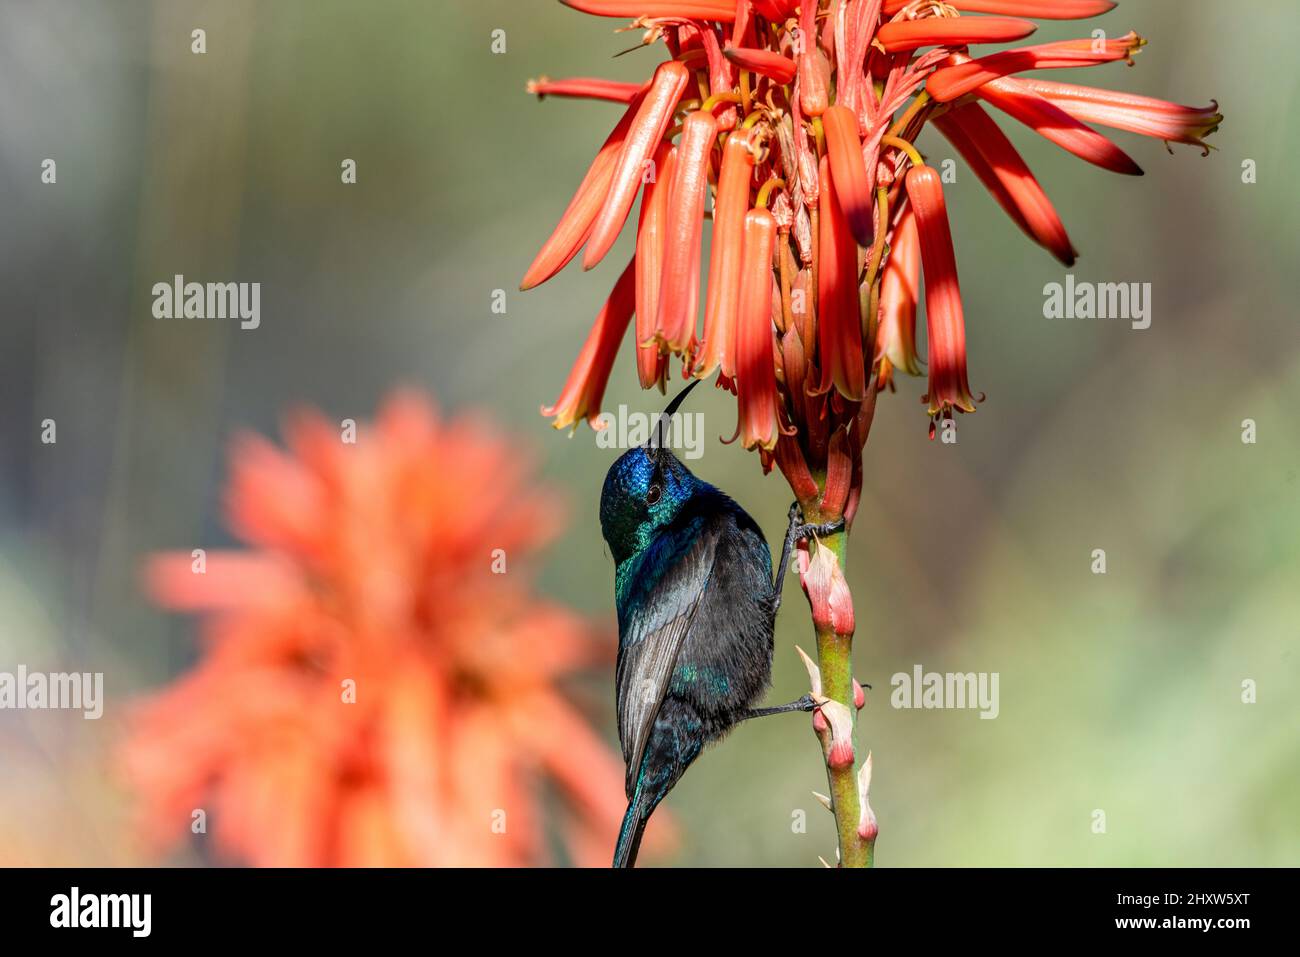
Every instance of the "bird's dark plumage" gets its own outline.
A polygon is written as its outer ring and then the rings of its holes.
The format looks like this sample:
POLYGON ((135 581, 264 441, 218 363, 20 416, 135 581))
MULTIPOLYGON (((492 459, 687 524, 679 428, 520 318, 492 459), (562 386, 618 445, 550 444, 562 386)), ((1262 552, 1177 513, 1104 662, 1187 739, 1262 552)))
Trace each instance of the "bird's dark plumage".
POLYGON ((804 536, 841 530, 844 524, 803 525, 798 505, 793 506, 776 577, 762 530, 739 505, 719 489, 697 478, 666 446, 663 427, 699 379, 673 398, 656 427, 655 438, 646 446, 626 451, 607 472, 600 504, 601 528, 615 563, 615 596, 620 630, 616 680, 619 737, 627 767, 625 788, 629 802, 615 849, 614 867, 633 866, 647 819, 703 748, 743 719, 816 707, 810 695, 784 706, 752 709, 770 680, 775 620, 791 548, 804 536))
POLYGON ((707 742, 718 738, 745 716, 770 680, 777 592, 772 579, 771 556, 764 535, 750 516, 722 491, 697 478, 667 448, 645 447, 627 451, 608 472, 601 500, 601 528, 616 563, 615 592, 620 634, 617 670, 618 724, 627 769, 626 788, 629 804, 615 857, 616 867, 632 864, 646 820, 707 742))

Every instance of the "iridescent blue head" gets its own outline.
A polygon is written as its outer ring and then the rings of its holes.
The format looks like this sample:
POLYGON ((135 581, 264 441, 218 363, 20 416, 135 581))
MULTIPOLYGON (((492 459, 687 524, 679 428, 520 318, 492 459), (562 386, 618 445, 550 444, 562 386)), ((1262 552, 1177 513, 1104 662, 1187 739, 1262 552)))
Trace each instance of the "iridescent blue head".
POLYGON ((707 485, 694 476, 666 445, 662 428, 699 379, 676 395, 663 414, 650 443, 626 452, 613 464, 606 475, 600 503, 600 518, 603 535, 611 550, 614 561, 618 564, 648 546, 662 530, 673 523, 694 494, 707 485))

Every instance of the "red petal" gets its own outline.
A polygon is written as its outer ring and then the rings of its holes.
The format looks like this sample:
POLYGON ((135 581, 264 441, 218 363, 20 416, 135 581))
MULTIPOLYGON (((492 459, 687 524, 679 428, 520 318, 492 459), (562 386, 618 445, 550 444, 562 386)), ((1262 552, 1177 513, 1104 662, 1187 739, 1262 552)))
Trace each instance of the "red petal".
POLYGON ((882 277, 880 291, 880 325, 877 339, 876 358, 889 364, 882 368, 882 384, 887 380, 892 369, 896 368, 912 376, 920 373, 915 344, 915 325, 921 269, 919 239, 914 214, 909 206, 904 210, 892 234, 889 255, 882 277))
POLYGON ((699 300, 701 240, 705 198, 708 188, 709 157, 717 136, 718 126, 716 118, 710 113, 696 111, 687 116, 684 123, 668 199, 663 268, 655 333, 672 353, 688 352, 695 340, 696 318, 699 300))
POLYGON ((1142 175, 1142 169, 1117 146, 1104 136, 1075 119, 1017 79, 1009 77, 991 81, 980 88, 977 93, 981 98, 1034 130, 1067 151, 1099 167, 1127 175, 1142 175))
POLYGON ((542 77, 528 82, 526 89, 528 93, 537 95, 541 100, 548 96, 605 100, 616 102, 630 103, 643 87, 642 84, 597 78, 579 77, 554 80, 547 77, 542 77))
POLYGON ((723 51, 726 58, 741 69, 755 72, 770 78, 783 85, 791 82, 798 71, 794 60, 773 51, 758 49, 729 46, 723 51))
POLYGON ((975 408, 967 380, 964 318, 950 229, 939 175, 931 166, 919 166, 909 170, 904 184, 917 221, 924 275, 929 351, 929 411, 932 416, 946 414, 953 408, 972 413, 975 408))
MULTIPOLYGON (((718 37, 714 30, 707 29, 699 31, 709 68, 709 94, 729 93, 738 85, 737 67, 724 56, 718 37)), ((735 128, 738 118, 738 110, 736 105, 731 103, 719 103, 713 111, 719 122, 719 129, 729 131, 735 128)))
POLYGON ((818 4, 810 2, 801 5, 798 41, 797 68, 800 107, 804 115, 811 117, 821 116, 827 107, 829 100, 827 76, 823 69, 823 59, 817 45, 815 19, 818 4))
POLYGON ((667 370, 667 360, 655 343, 645 345, 654 337, 654 324, 657 317, 663 258, 668 197, 677 151, 669 142, 661 144, 655 155, 656 178, 644 186, 636 244, 636 332, 638 377, 642 388, 663 385, 667 370))
POLYGON ((583 269, 593 268, 611 248, 623 226, 642 180, 645 166, 665 134, 675 109, 690 76, 689 68, 676 61, 668 61, 659 66, 630 126, 615 166, 605 204, 592 226, 583 258, 583 269))
POLYGON ((778 437, 775 453, 776 462, 798 500, 802 503, 811 503, 816 497, 819 491, 816 481, 812 476, 796 437, 791 435, 783 434, 778 437))
POLYGON ((625 333, 635 308, 635 259, 627 265, 597 317, 565 384, 560 396, 552 406, 542 408, 542 415, 555 418, 554 427, 558 429, 573 425, 583 416, 596 429, 602 399, 619 345, 625 333))
POLYGON ((776 222, 767 209, 753 209, 747 213, 744 222, 744 240, 737 334, 737 371, 736 378, 739 413, 739 430, 743 446, 748 449, 758 445, 768 451, 775 447, 779 434, 771 309, 772 257, 776 234, 776 222))
POLYGON ((889 53, 910 51, 925 46, 960 46, 973 43, 1006 42, 1021 39, 1033 33, 1038 28, 1032 21, 1010 17, 931 17, 923 19, 895 21, 882 24, 875 37, 889 53))
POLYGON ((624 115, 601 147, 552 234, 544 244, 527 271, 520 285, 521 290, 527 290, 541 284, 564 268, 585 242, 595 219, 605 201, 616 163, 631 125, 642 100, 638 94, 633 100, 624 115))
POLYGON ((857 117, 847 108, 838 104, 828 108, 822 117, 828 154, 840 204, 855 238, 861 246, 871 246, 874 237, 873 206, 870 183, 859 138, 857 117))
POLYGON ((998 126, 978 104, 971 103, 958 108, 935 120, 936 125, 963 157, 1001 206, 1025 232, 1067 266, 1074 263, 1076 254, 1063 225, 1052 204, 1017 151, 998 126))
POLYGON ((1207 148, 1202 138, 1216 131, 1223 118, 1216 103, 1204 108, 1192 107, 1134 94, 1026 78, 1020 81, 1029 89, 1045 98, 1078 120, 1104 125, 1173 142, 1182 142, 1207 148))
POLYGON ((735 378, 735 341, 740 282, 745 215, 749 207, 750 182, 755 159, 750 148, 750 131, 737 131, 729 137, 724 147, 716 199, 714 204, 711 249, 702 350, 693 374, 702 379, 720 367, 723 375, 729 378, 735 378))
MULTIPOLYGON (((752 0, 752 4, 759 14, 774 23, 778 23, 791 16, 799 5, 799 0, 752 0)), ((737 0, 737 8, 750 5, 750 0, 737 0)))
POLYGON ((838 186, 828 159, 823 157, 820 167, 821 193, 820 202, 818 288, 818 361, 823 375, 819 391, 827 390, 832 382, 842 395, 853 401, 860 401, 866 394, 858 279, 858 246, 849 227, 838 197, 838 186))
POLYGON ((736 7, 735 0, 560 0, 566 5, 576 10, 593 15, 634 19, 643 18, 697 19, 730 22, 735 19, 736 7))
POLYGON ((1134 32, 1116 40, 1078 39, 1000 52, 964 63, 939 69, 928 78, 925 89, 939 102, 948 102, 973 91, 991 80, 1029 70, 1086 67, 1122 60, 1131 60, 1132 54, 1147 42, 1134 32))
MULTIPOLYGON (((853 456, 846 429, 838 428, 832 436, 829 443, 824 490, 819 507, 820 514, 828 516, 842 516, 847 501, 853 470, 853 456)), ((848 632, 852 631, 851 623, 848 632)))

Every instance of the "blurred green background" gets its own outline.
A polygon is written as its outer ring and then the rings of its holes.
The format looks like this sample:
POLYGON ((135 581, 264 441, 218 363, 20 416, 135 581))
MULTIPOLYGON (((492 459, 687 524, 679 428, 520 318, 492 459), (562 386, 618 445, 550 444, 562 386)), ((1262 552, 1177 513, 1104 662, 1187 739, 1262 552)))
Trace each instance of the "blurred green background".
MULTIPOLYGON (((527 97, 524 81, 540 74, 644 78, 658 52, 611 57, 638 37, 544 0, 0 3, 0 255, 5 307, 0 333, 0 665, 105 670, 112 700, 161 684, 195 660, 194 621, 154 611, 138 593, 138 560, 153 549, 232 544, 219 515, 226 440, 239 427, 276 435, 282 410, 303 402, 361 420, 396 383, 424 387, 446 408, 484 407, 521 434, 571 500, 573 522, 539 579, 544 591, 612 625, 612 571, 595 522, 600 485, 611 458, 584 426, 571 438, 551 430, 537 408, 555 397, 591 321, 631 250, 629 235, 593 274, 574 267, 527 295, 516 284, 619 112, 615 105, 527 97), (152 319, 150 286, 173 276, 262 282, 262 327, 152 319), (342 159, 357 160, 358 185, 340 185, 342 159), (43 418, 58 421, 58 445, 38 441, 43 418), (190 53, 190 30, 207 30, 207 55, 190 53), (57 159, 57 186, 40 183, 43 158, 57 159), (507 290, 506 315, 490 311, 494 289, 507 290), (506 53, 490 52, 494 29, 506 31, 506 53)), ((967 315, 972 386, 989 397, 949 446, 927 440, 920 379, 883 398, 867 453, 867 483, 848 568, 858 611, 856 673, 875 687, 859 726, 859 744, 874 751, 879 865, 1275 865, 1300 863, 1300 657, 1300 429, 1287 405, 1300 388, 1297 312, 1297 13, 1290 0, 1143 0, 1093 22, 1044 24, 1034 41, 1134 29, 1152 41, 1136 63, 1056 76, 1201 105, 1216 98, 1227 118, 1210 154, 1116 133, 1148 175, 1122 179, 1084 164, 1008 120, 1002 123, 1040 177, 1079 249, 1078 280, 1151 282, 1153 324, 1043 319, 1043 286, 1066 271, 1020 235, 961 162, 948 194, 967 315), (890 708, 890 675, 925 670, 1000 672, 1000 716, 890 708), (1091 574, 1092 549, 1106 549, 1108 574, 1091 574), (1258 682, 1258 703, 1241 703, 1242 680, 1258 682), (1258 443, 1242 444, 1244 418, 1257 422, 1258 443), (1094 809, 1106 812, 1106 834, 1092 833, 1094 809), (1259 182, 1241 182, 1249 158, 1259 182)), ((805 865, 833 852, 831 821, 809 794, 825 780, 805 718, 744 725, 700 761, 669 798, 683 835, 671 864, 805 865), (791 828, 795 810, 807 810, 807 833, 791 828)), ((115 722, 0 712, 0 858, 109 865, 140 860, 105 753, 115 722)), ((699 394, 709 441, 694 470, 736 495, 776 540, 791 497, 779 475, 762 478, 756 457, 716 441, 735 427, 730 396, 699 394)), ((773 702, 807 690, 793 644, 813 645, 803 600, 793 579, 778 632, 773 702)), ((605 405, 655 410, 663 399, 637 391, 629 349, 623 350, 605 405)), ((611 673, 592 718, 614 744, 611 673)), ((935 163, 953 153, 930 132, 921 143, 935 163)))

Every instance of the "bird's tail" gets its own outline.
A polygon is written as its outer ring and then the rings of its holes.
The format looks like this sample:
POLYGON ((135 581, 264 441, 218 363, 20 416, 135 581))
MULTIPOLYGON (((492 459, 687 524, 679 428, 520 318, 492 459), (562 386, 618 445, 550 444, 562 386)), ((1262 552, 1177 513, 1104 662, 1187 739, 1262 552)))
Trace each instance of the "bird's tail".
POLYGON ((612 867, 617 868, 634 868, 642 837, 651 812, 655 805, 642 780, 638 782, 625 814, 618 837, 612 867))

